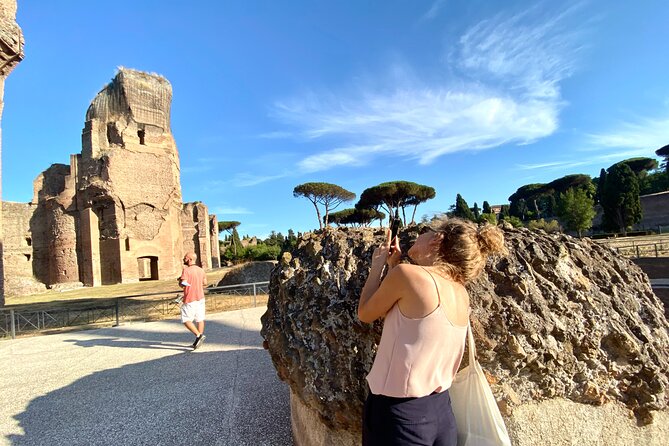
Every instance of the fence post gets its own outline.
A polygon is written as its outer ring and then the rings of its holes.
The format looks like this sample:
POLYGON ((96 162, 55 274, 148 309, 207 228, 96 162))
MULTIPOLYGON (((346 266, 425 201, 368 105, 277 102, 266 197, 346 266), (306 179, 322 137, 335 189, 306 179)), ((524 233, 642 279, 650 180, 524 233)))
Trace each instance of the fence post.
POLYGON ((16 332, 15 317, 14 310, 12 309, 10 309, 10 314, 11 322, 10 327, 11 325, 11 337, 12 339, 16 339, 16 332))
POLYGON ((256 283, 253 283, 253 306, 256 307, 256 283))
POLYGON ((639 258, 640 258, 639 247, 637 244, 636 249, 636 257, 639 258))
POLYGON ((115 301, 115 319, 116 321, 115 326, 119 326, 120 325, 119 314, 119 298, 116 298, 115 301))

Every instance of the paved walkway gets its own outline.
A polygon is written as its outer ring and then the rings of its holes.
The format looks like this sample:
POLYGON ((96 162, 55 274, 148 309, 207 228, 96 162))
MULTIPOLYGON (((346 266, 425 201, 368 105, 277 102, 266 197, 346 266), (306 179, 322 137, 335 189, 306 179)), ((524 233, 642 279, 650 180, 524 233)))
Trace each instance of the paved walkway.
POLYGON ((665 278, 659 278, 657 279, 650 279, 651 286, 654 287, 660 287, 662 288, 669 287, 669 279, 665 278))
POLYGON ((263 445, 292 446, 287 386, 278 379, 268 354, 261 346, 260 317, 266 309, 261 307, 211 315, 206 328, 207 339, 202 348, 194 352, 187 345, 192 342, 191 336, 177 320, 132 324, 118 327, 10 340, 0 342, 0 445, 263 445))

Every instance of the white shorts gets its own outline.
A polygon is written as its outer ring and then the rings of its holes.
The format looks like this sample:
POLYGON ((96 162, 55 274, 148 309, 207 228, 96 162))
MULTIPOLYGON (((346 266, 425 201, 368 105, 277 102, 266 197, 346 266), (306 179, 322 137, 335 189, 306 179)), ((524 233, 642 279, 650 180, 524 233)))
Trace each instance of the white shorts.
POLYGON ((205 299, 200 299, 200 300, 182 304, 181 309, 181 319, 182 323, 191 321, 199 322, 204 321, 205 317, 205 299))

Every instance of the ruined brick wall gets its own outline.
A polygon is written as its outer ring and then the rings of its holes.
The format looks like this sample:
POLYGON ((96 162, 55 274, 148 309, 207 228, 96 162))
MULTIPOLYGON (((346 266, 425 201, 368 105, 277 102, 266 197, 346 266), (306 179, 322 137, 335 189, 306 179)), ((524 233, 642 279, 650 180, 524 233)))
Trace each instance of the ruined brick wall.
POLYGON ((34 252, 33 271, 36 278, 47 285, 80 283, 77 241, 78 215, 75 198, 76 190, 76 176, 71 173, 76 172, 77 164, 77 156, 71 157, 72 165, 54 164, 40 174, 33 182, 34 195, 33 204, 35 211, 31 219, 31 232, 33 236, 33 246, 34 252))
POLYGON ((669 191, 641 196, 640 198, 642 209, 642 221, 636 226, 640 229, 657 229, 658 226, 669 226, 669 191))
MULTIPOLYGON (((9 74, 14 68, 23 58, 23 36, 20 28, 15 20, 17 8, 16 0, 0 0, 0 121, 4 107, 4 88, 5 80, 9 74)), ((3 267, 4 263, 3 247, 3 230, 1 214, 0 215, 0 277, 4 277, 3 267)), ((4 305, 4 299, 5 291, 4 280, 0 280, 0 306, 4 305)), ((0 155, 1 153, 1 133, 0 135, 0 155)), ((1 198, 1 185, 0 187, 0 200, 1 198)), ((1 184, 1 173, 0 175, 0 186, 1 184)))
POLYGON ((211 264, 212 268, 219 268, 221 265, 220 256, 219 239, 218 224, 217 217, 214 213, 209 216, 210 222, 210 232, 211 264))
POLYGON ((33 241, 30 226, 30 221, 35 210, 35 206, 29 203, 2 202, 2 212, 4 235, 4 271, 6 276, 32 277, 33 241))
POLYGON ((193 203, 182 209, 178 152, 170 128, 171 85, 162 76, 121 68, 116 76, 93 100, 86 114, 86 121, 82 134, 82 153, 70 156, 70 165, 54 164, 39 175, 33 183, 33 200, 31 204, 17 205, 18 210, 8 215, 12 226, 17 228, 10 241, 14 257, 31 255, 32 272, 22 263, 21 277, 33 276, 37 281, 50 286, 80 282, 89 286, 175 277, 180 273, 184 251, 189 250, 197 253, 204 268, 209 269, 216 258, 211 248, 212 230, 207 208, 203 203, 193 203), (32 252, 21 244, 25 233, 30 233, 32 240, 32 252), (182 214, 186 216, 186 224, 182 226, 182 214), (184 245, 184 227, 188 235, 184 245))
POLYGON ((33 252, 34 242, 31 225, 36 206, 30 203, 2 202, 2 214, 4 234, 4 246, 3 259, 5 288, 8 296, 19 295, 43 291, 47 288, 33 276, 33 267, 35 260, 33 252))
MULTIPOLYGON (((78 172, 79 192, 77 199, 80 211, 92 207, 99 227, 99 260, 102 267, 100 281, 104 283, 130 282, 148 278, 156 279, 174 276, 180 271, 182 250, 180 168, 177 150, 170 128, 171 84, 161 76, 122 68, 112 81, 93 100, 86 114, 86 121, 82 136, 82 154, 78 172), (154 267, 148 267, 152 274, 147 278, 147 262, 154 267)), ((94 271, 91 265, 85 265, 85 271, 94 271)), ((95 282, 96 278, 86 277, 86 282, 95 282)))
POLYGON ((212 255, 210 229, 210 219, 207 206, 200 202, 194 202, 190 203, 184 203, 182 215, 183 247, 184 253, 189 252, 194 252, 198 259, 197 263, 205 270, 212 268, 212 255))

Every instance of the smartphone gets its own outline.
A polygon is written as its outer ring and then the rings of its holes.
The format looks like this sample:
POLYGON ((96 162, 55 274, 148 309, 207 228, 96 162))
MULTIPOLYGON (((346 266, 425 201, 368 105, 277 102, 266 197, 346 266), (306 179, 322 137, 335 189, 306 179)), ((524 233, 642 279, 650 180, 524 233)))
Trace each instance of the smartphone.
POLYGON ((401 225, 401 221, 396 211, 395 217, 392 219, 391 224, 391 243, 397 235, 401 225))

